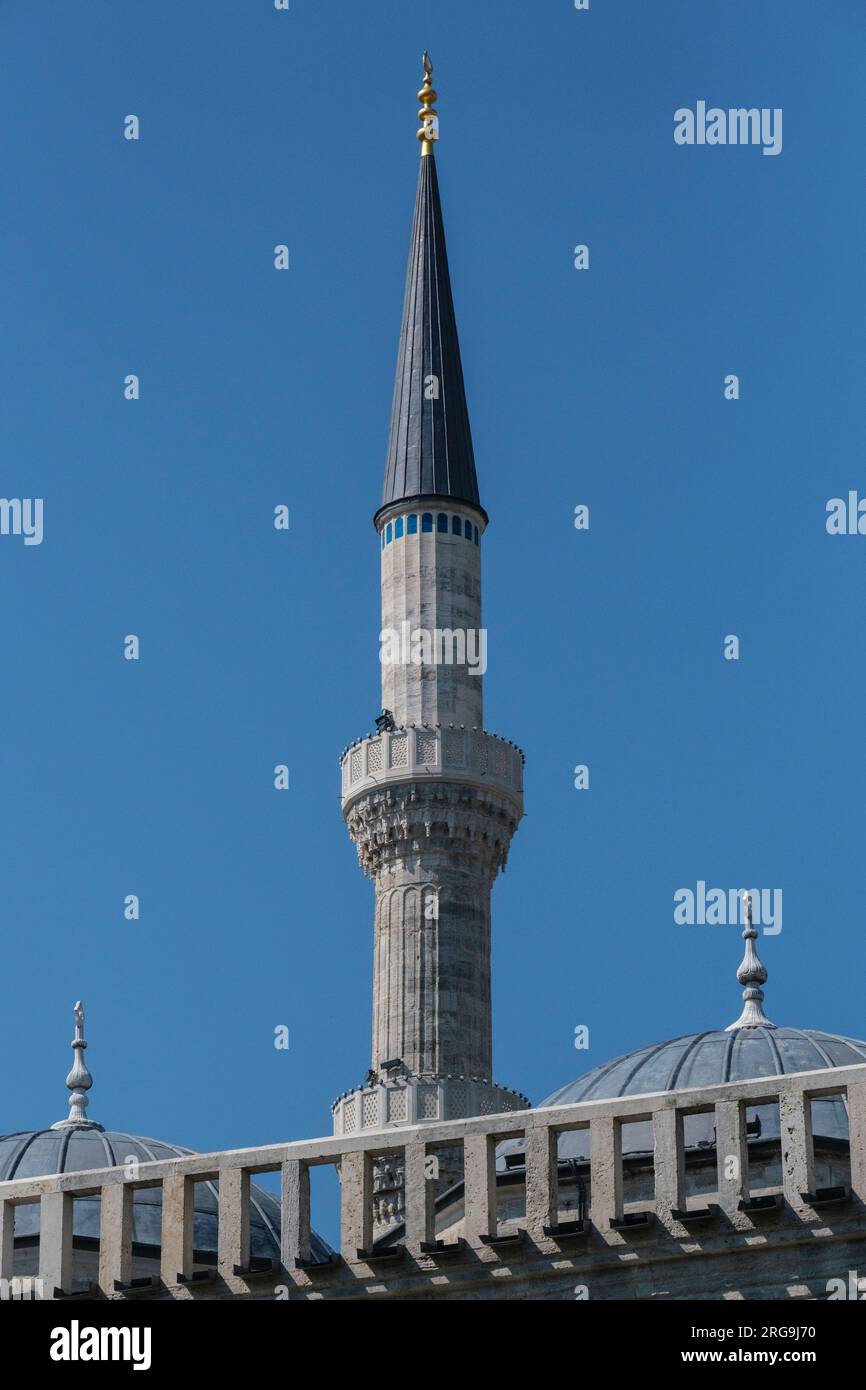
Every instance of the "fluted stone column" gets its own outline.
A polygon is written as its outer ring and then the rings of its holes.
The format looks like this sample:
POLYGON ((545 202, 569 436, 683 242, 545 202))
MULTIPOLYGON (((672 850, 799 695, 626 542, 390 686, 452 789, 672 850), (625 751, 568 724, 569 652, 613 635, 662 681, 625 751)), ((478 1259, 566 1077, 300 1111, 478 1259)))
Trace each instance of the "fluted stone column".
POLYGON ((480 836, 471 842, 466 827, 471 819, 478 825, 494 821, 497 812, 482 796, 446 785, 421 785, 392 794, 390 807, 373 802, 358 810, 351 824, 354 834, 370 833, 364 817, 367 811, 376 825, 387 825, 387 837, 376 846, 372 1066, 375 1071, 390 1059, 400 1058, 412 1074, 453 1074, 491 1078, 492 1066, 490 976, 490 892, 497 865, 480 836))

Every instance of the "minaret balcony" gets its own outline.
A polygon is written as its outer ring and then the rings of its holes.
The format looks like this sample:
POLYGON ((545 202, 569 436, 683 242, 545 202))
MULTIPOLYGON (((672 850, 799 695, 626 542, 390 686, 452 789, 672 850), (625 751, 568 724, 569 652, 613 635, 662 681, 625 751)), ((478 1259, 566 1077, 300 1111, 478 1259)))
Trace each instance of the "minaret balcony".
POLYGON ((332 1107, 335 1136, 351 1135, 363 1130, 387 1129, 429 1121, 455 1120, 471 1115, 499 1114, 527 1109, 531 1103, 521 1093, 477 1077, 449 1076, 406 1076, 358 1088, 341 1096, 332 1107))
POLYGON ((447 782, 494 789, 512 801, 521 816, 523 809, 523 753, 512 743, 486 731, 458 726, 420 725, 386 731, 359 740, 346 749, 341 757, 342 803, 344 814, 357 797, 382 786, 408 782, 443 780, 447 782))

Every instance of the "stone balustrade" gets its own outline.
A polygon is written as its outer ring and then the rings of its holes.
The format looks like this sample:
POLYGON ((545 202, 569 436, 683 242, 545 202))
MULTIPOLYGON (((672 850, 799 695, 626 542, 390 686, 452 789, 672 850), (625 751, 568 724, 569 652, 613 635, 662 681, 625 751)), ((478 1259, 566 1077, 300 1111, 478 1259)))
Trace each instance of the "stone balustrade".
POLYGON ((13 1208, 26 1203, 40 1204, 39 1275, 46 1298, 73 1291, 73 1203, 78 1196, 100 1196, 99 1291, 104 1298, 133 1297, 132 1189, 162 1185, 161 1275, 144 1296, 160 1298, 250 1298, 433 1297, 445 1288, 451 1297, 574 1298, 574 1288, 589 1288, 589 1297, 694 1297, 692 1254, 718 1256, 701 1262, 701 1297, 820 1297, 829 1273, 866 1268, 866 1065, 694 1089, 375 1130, 363 1129, 326 1138, 179 1158, 140 1165, 133 1177, 124 1167, 0 1183, 0 1280, 13 1277, 13 1208), (828 1209, 815 1190, 810 1098, 842 1094, 847 1097, 850 1132, 850 1186, 828 1209), (783 1182, 775 1198, 752 1202, 746 1139, 746 1108, 779 1104, 783 1182), (310 1170, 324 1164, 339 1166, 341 1197, 341 1256, 328 1265, 310 1267, 310 1170), (282 1211, 281 1265, 274 1268, 250 1268, 249 1198, 251 1177, 266 1172, 281 1173, 282 1211), (437 1244, 428 1158, 438 1150, 462 1146, 465 1178, 460 1239, 437 1244), (558 1135, 589 1127, 591 1208, 586 1222, 560 1223, 558 1135), (391 1251, 373 1249, 373 1163, 383 1155, 397 1155, 405 1172, 405 1222, 391 1251), (685 1189, 684 1116, 715 1111, 717 1192, 687 1199, 685 1189), (654 1195, 633 1212, 623 1199, 623 1126, 649 1119, 654 1133, 654 1195), (501 1230, 497 1213, 496 1150, 501 1140, 522 1138, 525 1156, 525 1217, 501 1230), (193 1278, 193 1190, 204 1179, 219 1184, 218 1264, 210 1274, 193 1278), (761 1293, 748 1293, 749 1280, 763 1285, 761 1293))
POLYGON ((342 803, 344 812, 355 798, 382 784, 442 778, 452 782, 493 788, 509 797, 523 814, 523 754, 515 745, 483 730, 452 726, 445 727, 424 725, 398 729, 364 738, 347 748, 341 757, 342 803))
POLYGON ((421 1077, 407 1076, 358 1088, 339 1097, 332 1108, 335 1135, 351 1134, 362 1130, 386 1128, 390 1125, 411 1125, 433 1120, 459 1119, 467 1114, 487 1115, 529 1109, 529 1101, 517 1092, 479 1078, 456 1076, 421 1077))

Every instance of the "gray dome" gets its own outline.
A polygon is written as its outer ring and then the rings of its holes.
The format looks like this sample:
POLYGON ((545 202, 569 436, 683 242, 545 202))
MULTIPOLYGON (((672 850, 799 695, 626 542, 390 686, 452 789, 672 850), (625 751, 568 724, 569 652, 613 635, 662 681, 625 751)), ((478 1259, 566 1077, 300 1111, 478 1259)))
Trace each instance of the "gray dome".
MULTIPOLYGON (((0 1182, 124 1165, 131 1158, 143 1163, 191 1155, 194 1151, 158 1141, 92 1127, 68 1128, 27 1131, 0 1136, 0 1182)), ((280 1204, 274 1194, 253 1183, 250 1198, 250 1244, 252 1256, 276 1259, 280 1258, 280 1204)), ((195 1184, 194 1247, 196 1252, 216 1254, 218 1227, 218 1184, 204 1181, 195 1184)), ((159 1247, 161 1240, 162 1195, 160 1187, 134 1190, 134 1239, 137 1244, 159 1247)), ((99 1198, 79 1198, 74 1205, 74 1236, 99 1238, 99 1198)), ((39 1206, 29 1204, 17 1208, 15 1236, 37 1235, 39 1206)), ((312 1234, 313 1259, 327 1260, 331 1251, 316 1234, 312 1234)))
MULTIPOLYGON (((728 1031, 717 1030, 683 1036, 647 1046, 595 1067, 540 1102, 543 1107, 709 1086, 807 1071, 855 1065, 866 1061, 866 1042, 817 1031, 778 1027, 744 1027, 728 1031)), ((812 1099, 813 1134, 816 1138, 847 1143, 849 1136, 846 1098, 826 1095, 812 1099)), ((778 1107, 774 1105, 746 1106, 747 1119, 754 1127, 748 1142, 780 1137, 778 1107)), ((685 1117, 685 1148, 698 1149, 714 1142, 714 1115, 710 1112, 685 1117)), ((628 1124, 626 1153, 647 1153, 653 1150, 652 1122, 638 1121, 628 1124)), ((559 1158, 589 1159, 588 1130, 564 1132, 559 1143, 559 1158)), ((497 1146, 497 1165, 501 1172, 524 1153, 524 1140, 513 1138, 497 1146)))
MULTIPOLYGON (((813 1030, 760 1026, 692 1034, 653 1044, 599 1065, 552 1094, 540 1105, 552 1106, 701 1087, 807 1071, 855 1065, 866 1061, 866 1042, 813 1030)), ((847 1100, 831 1096, 814 1098, 812 1105, 813 1133, 818 1138, 848 1142, 847 1100)), ((777 1105, 747 1107, 747 1119, 758 1127, 750 1138, 775 1139, 780 1134, 777 1105)), ((698 1148, 714 1141, 714 1116, 710 1113, 686 1117, 685 1147, 698 1148)), ((638 1121, 628 1126, 628 1152, 650 1152, 653 1146, 652 1124, 638 1121)), ((563 1135, 559 1156, 586 1160, 588 1155, 586 1130, 563 1135)), ((511 1140, 498 1147, 501 1168, 508 1154, 523 1153, 523 1140, 511 1140)))
POLYGON ((596 1067, 552 1094, 541 1104, 550 1106, 707 1086, 800 1072, 859 1064, 866 1061, 866 1042, 818 1031, 779 1027, 741 1027, 730 1032, 718 1030, 684 1036, 649 1045, 596 1067))

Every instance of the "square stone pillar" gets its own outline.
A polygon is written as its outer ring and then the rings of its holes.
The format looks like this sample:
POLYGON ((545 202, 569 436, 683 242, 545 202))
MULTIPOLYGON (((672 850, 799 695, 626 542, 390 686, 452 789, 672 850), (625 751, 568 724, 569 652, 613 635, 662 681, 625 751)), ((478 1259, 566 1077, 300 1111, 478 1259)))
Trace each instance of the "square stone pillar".
POLYGON ((813 1154, 811 1100, 801 1092, 783 1092, 779 1098, 779 1108, 783 1181, 785 1200, 792 1206, 799 1207, 803 1205, 802 1193, 814 1193, 814 1158, 813 1154))
POLYGON ((193 1218, 194 1182, 182 1175, 173 1175, 163 1179, 161 1255, 161 1276, 164 1283, 170 1285, 178 1284, 178 1274, 187 1277, 192 1273, 193 1257, 194 1222, 193 1218))
POLYGON ((527 1129, 525 1136, 526 1210, 527 1227, 534 1240, 544 1240, 543 1226, 556 1224, 558 1219, 557 1132, 544 1126, 527 1129))
POLYGON ((866 1082, 856 1082, 847 1086, 847 1104, 848 1112, 851 1188, 853 1195, 866 1205, 866 1082))
POLYGON ((729 1214, 737 1211, 740 1201, 749 1198, 749 1165, 745 1125, 745 1111, 742 1101, 721 1101, 715 1105, 715 1120, 719 1202, 723 1210, 729 1214))
POLYGON ((99 1286, 106 1296, 114 1295, 117 1283, 127 1285, 131 1281, 133 1264, 132 1258, 134 1199, 134 1190, 128 1183, 113 1183, 101 1187, 100 1217, 99 1286))
POLYGON ((346 1260, 353 1261, 358 1258, 358 1250, 369 1251, 372 1243, 373 1224, 372 1177, 372 1159, 370 1154, 365 1152, 351 1152, 343 1155, 341 1161, 341 1252, 346 1260))
POLYGON ((436 1184, 433 1178, 427 1176, 427 1156, 425 1143, 410 1143, 405 1148, 404 1190, 405 1212, 405 1243, 414 1254, 418 1252, 421 1244, 435 1240, 435 1202, 436 1184))
POLYGON ((71 1291, 72 1277, 73 1197, 64 1192, 52 1192, 42 1195, 40 1203, 39 1277, 43 1282, 45 1296, 50 1299, 55 1297, 55 1290, 71 1291))
POLYGON ((14 1249, 14 1218, 15 1208, 12 1202, 7 1200, 0 1200, 0 1279, 12 1280, 13 1275, 14 1249))
POLYGON ((591 1217, 593 1225, 600 1231, 608 1231, 611 1220, 622 1220, 623 1211, 622 1136, 620 1123, 612 1116, 593 1118, 590 1123, 591 1149, 590 1161, 591 1183, 591 1217))
POLYGON ((248 1268, 250 1251, 250 1173, 240 1168, 220 1168, 219 1174, 218 1231, 218 1271, 223 1278, 232 1278, 235 1267, 248 1268))
POLYGON ((284 1268, 292 1272, 299 1264, 307 1263, 312 1259, 311 1233, 310 1175, 308 1165, 300 1160, 288 1160, 281 1165, 281 1261, 284 1268))
POLYGON ((674 1107, 668 1107, 653 1112, 655 1201, 657 1214, 663 1219, 674 1209, 684 1209, 686 1204, 685 1189, 685 1163, 683 1125, 683 1115, 674 1107))
POLYGON ((497 1230, 495 1159, 495 1148, 491 1135, 468 1135, 464 1140, 464 1216, 465 1238, 469 1244, 479 1245, 481 1235, 495 1235, 497 1230))

